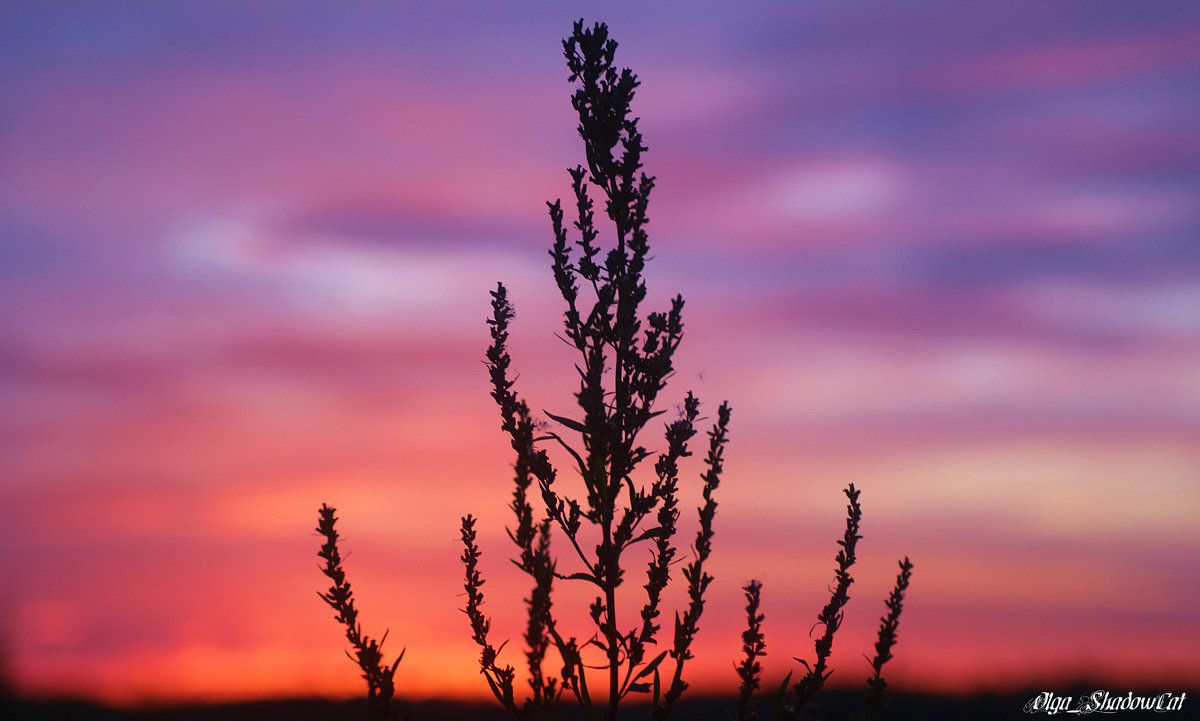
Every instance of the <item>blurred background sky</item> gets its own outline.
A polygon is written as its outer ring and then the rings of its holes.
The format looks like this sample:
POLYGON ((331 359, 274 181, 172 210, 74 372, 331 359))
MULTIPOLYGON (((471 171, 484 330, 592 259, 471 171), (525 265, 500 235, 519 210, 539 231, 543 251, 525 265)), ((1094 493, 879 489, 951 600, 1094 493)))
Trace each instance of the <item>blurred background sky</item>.
MULTIPOLYGON (((745 581, 763 580, 770 679, 813 654, 809 632, 831 582, 847 482, 862 488, 865 512, 857 580, 835 651, 835 680, 858 685, 898 557, 917 563, 892 678, 908 688, 957 691, 1063 684, 1070 677, 1169 689, 1200 674, 1200 7, 1193 2, 816 2, 799 3, 275 2, 6 2, 0 8, 0 496, 0 656, 6 676, 23 693, 73 693, 116 702, 358 693, 360 682, 331 613, 318 598, 316 508, 336 505, 366 630, 407 651, 397 681, 409 696, 486 695, 462 607, 458 517, 479 516, 489 610, 516 666, 525 582, 507 560, 511 461, 483 368, 490 290, 503 279, 517 308, 512 347, 521 390, 535 410, 570 415, 575 379, 570 349, 554 337, 561 312, 546 252, 552 239, 543 203, 570 194, 566 168, 583 161, 560 44, 576 18, 605 21, 643 84, 634 102, 658 184, 651 199, 651 304, 684 294, 687 331, 664 409, 694 388, 710 412, 725 398, 735 409, 709 591, 692 681, 733 689, 745 581)), ((684 533, 693 533, 698 481, 686 493, 684 533)))

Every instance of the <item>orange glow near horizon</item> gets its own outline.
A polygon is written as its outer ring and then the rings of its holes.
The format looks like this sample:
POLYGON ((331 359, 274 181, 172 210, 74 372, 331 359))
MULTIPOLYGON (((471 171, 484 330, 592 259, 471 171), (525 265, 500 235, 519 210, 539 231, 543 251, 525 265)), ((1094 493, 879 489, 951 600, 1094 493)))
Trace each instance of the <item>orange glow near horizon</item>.
MULTIPOLYGON (((403 697, 488 700, 462 607, 456 504, 437 499, 451 477, 403 487, 368 473, 296 481, 280 492, 256 487, 203 502, 180 496, 77 499, 94 514, 59 503, 60 520, 101 544, 186 532, 192 535, 173 540, 184 548, 217 547, 214 558, 168 558, 172 572, 133 598, 102 588, 99 598, 41 598, 19 604, 14 617, 18 647, 39 649, 38 661, 20 666, 14 681, 32 695, 79 695, 121 706, 187 701, 212 702, 295 696, 349 697, 361 693, 359 673, 345 655, 345 636, 315 592, 326 585, 316 566, 317 535, 296 530, 316 523, 308 495, 338 505, 343 546, 367 634, 388 632, 388 654, 407 649, 396 678, 403 697), (178 618, 167 637, 148 638, 113 653, 93 644, 106 624, 136 624, 165 605, 178 618), (123 524, 87 528, 87 519, 124 518, 123 524), (251 606, 238 600, 248 593, 258 598, 251 606)), ((1187 598, 1164 588, 1147 604, 1145 569, 1114 567, 1100 558, 1028 558, 1020 549, 986 552, 969 547, 940 549, 940 539, 909 534, 904 550, 918 562, 890 675, 892 688, 953 694, 1012 690, 1086 680, 1138 686, 1187 682, 1200 668, 1192 652, 1200 636, 1149 622, 1119 629, 1111 622, 1134 614, 1179 615, 1187 598)), ((801 533, 774 533, 774 522, 761 523, 758 536, 743 529, 735 499, 728 518, 718 517, 718 545, 713 557, 714 582, 689 678, 707 693, 735 693, 737 683, 729 667, 739 651, 741 586, 752 574, 764 580, 768 678, 782 677, 792 656, 812 656, 808 633, 831 574, 840 499, 822 498, 816 513, 824 518, 796 520, 822 527, 801 533)), ((858 684, 895 566, 880 542, 908 524, 883 518, 864 491, 864 535, 852 598, 833 658, 836 684, 858 684)), ((524 579, 506 560, 510 542, 503 536, 505 485, 477 494, 481 527, 487 602, 497 639, 511 638, 506 660, 517 666, 524 579)), ((560 581, 560 606, 588 600, 560 581)), ((506 464, 497 455, 487 465, 502 470, 506 464)), ((729 479, 741 475, 734 461, 729 479)), ((25 519, 31 528, 47 520, 25 519)))

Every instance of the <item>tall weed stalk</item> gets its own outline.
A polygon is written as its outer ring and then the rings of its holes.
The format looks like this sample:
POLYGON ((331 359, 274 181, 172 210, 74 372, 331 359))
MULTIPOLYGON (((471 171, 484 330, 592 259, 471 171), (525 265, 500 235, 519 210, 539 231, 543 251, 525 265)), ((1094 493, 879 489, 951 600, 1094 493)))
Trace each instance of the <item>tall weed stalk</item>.
MULTIPOLYGON (((691 560, 683 568, 689 604, 675 615, 673 640, 665 650, 651 656, 660 632, 661 601, 677 552, 679 461, 686 456, 699 419, 699 402, 690 392, 683 400, 679 417, 666 426, 666 450, 657 455, 649 484, 635 478, 635 471, 653 455, 639 440, 650 421, 662 413, 654 407, 673 370, 673 357, 681 339, 683 299, 676 295, 667 311, 642 313, 646 290, 643 274, 648 255, 647 208, 654 179, 641 171, 645 145, 629 107, 639 82, 633 72, 613 66, 616 45, 602 24, 586 30, 580 20, 563 46, 571 81, 578 84, 571 103, 577 112, 587 163, 569 170, 573 195, 575 240, 569 242, 561 201, 547 203, 555 241, 550 252, 554 277, 565 304, 564 337, 578 353, 577 411, 568 417, 545 413, 557 426, 540 431, 515 389, 508 346, 508 325, 514 315, 503 283, 492 292, 491 345, 486 354, 493 394, 515 455, 514 527, 508 533, 518 548, 517 565, 534 581, 528 604, 527 658, 532 696, 517 706, 510 675, 494 668, 486 620, 474 605, 466 609, 481 655, 481 666, 498 700, 521 718, 552 711, 560 693, 570 692, 590 718, 616 719, 621 701, 632 693, 650 693, 654 719, 666 718, 687 686, 684 671, 704 607, 704 595, 712 579, 706 570, 731 409, 723 404, 708 435, 699 523, 691 560), (586 584, 596 595, 587 612, 593 629, 582 639, 562 633, 549 598, 555 581, 586 584), (627 554, 638 545, 650 549, 640 609, 623 605, 617 590, 626 582, 627 554), (584 492, 577 497, 561 483, 545 444, 562 449, 584 492), (601 249, 592 189, 599 193, 615 242, 607 249, 601 249), (549 550, 552 527, 569 545, 571 572, 563 573, 549 550), (540 666, 550 645, 564 662, 560 678, 548 677, 540 666), (607 702, 594 701, 589 684, 600 670, 607 702), (530 499, 534 485, 544 507, 538 525, 530 499)), ((476 598, 482 582, 473 564, 479 553, 471 541, 473 520, 463 518, 467 598, 476 598)))
MULTIPOLYGON (((579 381, 573 412, 563 415, 544 412, 552 424, 538 422, 516 390, 508 342, 514 307, 502 282, 493 290, 486 362, 502 428, 514 452, 513 525, 506 530, 515 548, 514 565, 529 577, 522 671, 530 690, 519 691, 516 667, 502 663, 484 607, 475 517, 462 517, 465 607, 482 674, 497 701, 518 719, 555 718, 561 698, 567 693, 591 720, 616 721, 622 703, 633 693, 648 701, 653 720, 666 720, 689 685, 685 673, 713 578, 707 570, 731 414, 728 403, 718 406, 704 446, 696 533, 685 562, 677 546, 681 461, 690 455, 700 421, 700 402, 690 391, 684 395, 676 417, 665 424, 663 446, 656 454, 642 444, 648 425, 665 412, 655 407, 674 369, 673 358, 683 336, 683 298, 677 295, 666 310, 645 312, 648 204, 655 179, 642 172, 645 145, 630 106, 639 83, 632 71, 614 66, 616 44, 602 23, 587 29, 580 20, 563 44, 587 164, 568 169, 573 197, 569 226, 561 200, 547 203, 553 236, 550 265, 565 306, 563 337, 574 350, 579 381), (586 608, 590 624, 581 634, 568 631, 552 599, 556 583, 589 587, 595 599, 586 608), (687 593, 684 607, 675 610, 670 635, 662 637, 663 595, 678 568, 687 593), (596 200, 611 228, 602 248, 596 200), (649 559, 633 582, 630 553, 649 559), (569 485, 558 477, 563 465, 578 479, 569 485), (566 549, 562 559, 550 547, 554 539, 566 549), (625 590, 631 582, 641 586, 638 595, 625 590), (563 461, 551 460, 552 447, 563 461)), ((848 597, 861 511, 853 484, 845 491, 850 503, 831 599, 817 619, 824 632, 815 642, 816 659, 789 691, 790 674, 775 696, 776 718, 796 718, 832 673, 826 666, 848 597)), ((320 554, 335 585, 323 597, 339 614, 366 680, 372 713, 389 711, 396 665, 382 666, 380 644, 363 636, 337 553, 333 509, 323 505, 319 530, 328 539, 320 554)), ((754 720, 766 647, 759 604, 762 586, 754 580, 746 588, 748 628, 743 635, 744 660, 736 668, 741 682, 737 718, 754 720)), ((906 558, 881 627, 867 690, 869 709, 878 709, 885 685, 880 671, 890 655, 911 566, 906 558)))

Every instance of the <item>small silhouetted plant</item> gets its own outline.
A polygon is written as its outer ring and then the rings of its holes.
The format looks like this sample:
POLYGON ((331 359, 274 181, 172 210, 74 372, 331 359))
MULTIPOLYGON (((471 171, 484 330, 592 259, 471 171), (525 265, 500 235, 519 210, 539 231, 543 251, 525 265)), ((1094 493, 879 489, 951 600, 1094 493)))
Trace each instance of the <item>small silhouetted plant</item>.
POLYGON ((895 584, 886 602, 888 612, 882 617, 875 646, 876 654, 871 661, 871 667, 874 673, 866 681, 865 693, 868 710, 868 718, 873 718, 883 705, 886 682, 881 675, 883 665, 892 658, 892 649, 897 639, 897 633, 904 595, 910 582, 913 565, 906 556, 899 564, 900 571, 895 584))
POLYGON ((337 621, 346 628, 346 637, 354 650, 354 656, 347 650, 347 656, 358 665, 367 684, 368 692, 368 711, 374 718, 391 720, 398 719, 390 702, 394 694, 394 674, 404 654, 403 649, 391 667, 383 663, 382 647, 388 633, 377 641, 365 635, 362 630, 350 585, 346 578, 338 545, 338 532, 335 527, 336 522, 335 509, 323 504, 319 512, 318 532, 325 540, 318 554, 325 562, 322 572, 334 583, 327 592, 319 593, 320 597, 335 610, 337 621))
POLYGON ((742 635, 745 658, 737 668, 738 675, 741 680, 738 705, 738 721, 754 721, 757 717, 757 709, 752 699, 754 694, 760 687, 763 668, 758 659, 766 655, 765 640, 762 631, 763 614, 759 613, 762 586, 760 582, 753 580, 744 587, 747 603, 746 609, 747 617, 747 628, 742 635))
MULTIPOLYGON (((586 29, 580 20, 563 44, 587 165, 569 169, 574 203, 572 226, 578 238, 569 242, 561 201, 547 203, 554 237, 550 253, 556 284, 565 304, 563 338, 578 354, 577 412, 562 416, 544 412, 555 425, 538 422, 515 390, 507 332, 514 313, 503 283, 491 292, 490 344, 485 359, 504 431, 515 453, 512 510, 516 522, 507 532, 516 547, 515 565, 533 582, 526 604, 524 671, 530 692, 518 692, 516 668, 498 659, 506 643, 493 644, 484 603, 474 516, 462 517, 465 612, 479 653, 479 668, 496 700, 518 719, 555 718, 563 693, 572 696, 590 720, 615 721, 628 694, 645 694, 654 721, 668 718, 688 685, 684 675, 712 579, 705 566, 712 549, 717 490, 721 479, 730 418, 729 404, 721 404, 707 436, 697 530, 690 559, 681 568, 687 596, 686 606, 675 612, 672 638, 660 647, 662 596, 680 559, 676 545, 680 460, 693 454, 689 446, 700 421, 700 401, 688 391, 675 419, 665 424, 665 448, 655 456, 638 440, 650 422, 664 412, 654 407, 673 370, 673 357, 683 335, 683 297, 675 296, 668 310, 643 314, 645 264, 648 259, 647 210, 654 179, 641 171, 644 142, 629 108, 639 81, 631 71, 613 66, 616 44, 602 23, 586 29), (552 598, 556 581, 586 584, 596 593, 586 612, 592 627, 580 637, 563 630, 552 598), (618 589, 627 581, 628 552, 639 545, 649 551, 639 604, 632 610, 618 589), (546 446, 559 448, 582 486, 579 497, 564 489, 546 446), (599 190, 615 240, 606 251, 601 248, 591 187, 599 190), (571 568, 564 572, 551 549, 552 535, 566 540, 571 568), (603 702, 593 699, 588 677, 599 670, 605 678, 603 702), (560 671, 549 670, 551 650, 559 658, 560 671), (653 456, 653 473, 636 473, 653 456), (541 498, 538 512, 531 497, 541 498)), ((845 492, 850 502, 831 599, 818 616, 814 663, 801 660, 808 672, 789 689, 790 673, 775 695, 775 718, 798 718, 832 673, 827 664, 848 597, 861 511, 853 484, 845 492)), ((383 666, 380 644, 363 636, 337 551, 333 509, 323 505, 318 530, 328 539, 320 552, 334 586, 321 596, 337 611, 367 682, 370 710, 381 718, 390 718, 395 666, 383 666)), ((766 647, 759 608, 762 585, 752 580, 746 587, 747 629, 743 634, 744 659, 736 668, 741 683, 737 719, 754 720, 766 647)), ((895 641, 901 605, 912 568, 906 557, 881 626, 866 692, 869 713, 881 707, 885 685, 881 674, 895 641)))
POLYGON ((831 653, 835 633, 840 627, 843 617, 843 608, 849 599, 849 589, 854 580, 849 572, 856 560, 856 542, 862 538, 858 533, 862 512, 858 499, 860 493, 851 483, 844 492, 849 500, 847 511, 847 524, 844 537, 837 542, 842 547, 835 556, 838 566, 835 572, 835 584, 829 601, 819 614, 817 623, 823 628, 823 633, 815 642, 815 662, 811 665, 802 659, 797 659, 808 671, 793 688, 796 699, 795 707, 797 715, 822 687, 832 673, 826 666, 831 653))
MULTIPOLYGON (((822 688, 833 672, 828 666, 834 638, 844 618, 843 608, 849 600, 849 590, 853 580, 850 571, 856 560, 856 550, 862 513, 859 501, 860 491, 851 484, 843 491, 848 500, 846 530, 837 543, 841 547, 836 556, 835 580, 829 600, 819 613, 814 628, 820 627, 822 631, 814 643, 815 660, 811 664, 803 658, 794 658, 806 668, 804 676, 789 688, 792 673, 788 673, 773 698, 774 719, 802 719, 808 704, 822 688)), ((874 659, 868 659, 874 673, 867 681, 864 694, 869 716, 873 716, 882 706, 886 683, 882 677, 882 666, 892 658, 891 649, 895 642, 904 594, 908 586, 913 566, 907 557, 900 562, 901 572, 886 603, 888 612, 881 622, 874 659)), ((761 669, 754 664, 747 644, 747 660, 739 670, 742 680, 739 719, 754 719, 756 711, 749 699, 754 689, 758 686, 761 669)), ((757 634, 763 618, 754 615, 760 601, 760 588, 747 586, 748 630, 743 635, 748 639, 757 634)), ((760 644, 755 656, 766 655, 760 644)))

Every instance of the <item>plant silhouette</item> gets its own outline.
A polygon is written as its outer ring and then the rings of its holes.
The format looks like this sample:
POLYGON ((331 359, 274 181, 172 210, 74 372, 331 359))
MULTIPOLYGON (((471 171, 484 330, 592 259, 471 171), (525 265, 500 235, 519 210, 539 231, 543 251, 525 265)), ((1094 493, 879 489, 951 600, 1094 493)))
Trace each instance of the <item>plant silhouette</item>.
MULTIPOLYGON (((563 337, 578 355, 574 414, 561 416, 545 412, 553 425, 539 422, 516 392, 507 340, 514 311, 502 282, 492 292, 491 343, 485 355, 494 399, 514 454, 513 526, 507 532, 516 547, 515 565, 530 578, 523 670, 530 692, 518 700, 517 669, 500 661, 501 648, 490 640, 491 620, 485 615, 475 517, 462 517, 465 608, 483 676, 497 701, 518 719, 555 718, 564 693, 573 698, 589 720, 615 721, 631 693, 649 702, 651 719, 668 719, 689 684, 684 677, 713 576, 707 572, 731 413, 728 403, 720 404, 706 436, 697 531, 686 563, 677 548, 681 460, 691 455, 700 420, 700 401, 688 391, 675 418, 665 424, 665 448, 656 455, 641 443, 649 423, 665 412, 654 408, 674 369, 673 358, 683 335, 683 297, 675 296, 667 310, 645 313, 648 204, 655 179, 642 171, 645 146, 630 106, 639 83, 632 71, 614 66, 616 44, 603 23, 586 28, 581 19, 563 44, 587 164, 568 169, 574 198, 571 241, 561 200, 547 203, 554 239, 550 252, 554 279, 565 304, 563 337), (556 582, 582 584, 595 594, 586 612, 591 626, 582 636, 569 634, 552 600, 556 582), (663 594, 679 564, 686 589, 686 605, 675 612, 669 641, 662 638, 663 594), (649 550, 649 561, 638 569, 639 600, 631 601, 629 551, 636 548, 649 550), (577 481, 578 497, 567 489, 547 448, 558 448, 577 481), (603 201, 603 215, 613 227, 611 246, 602 250, 593 187, 603 201), (552 537, 566 542, 566 561, 551 551, 552 537)), ((831 598, 816 620, 824 632, 815 641, 816 660, 790 689, 790 673, 773 697, 775 718, 799 718, 831 673, 827 663, 849 594, 861 511, 854 485, 844 491, 850 503, 831 598)), ((322 505, 318 530, 327 539, 319 554, 334 585, 322 598, 336 610, 367 684, 369 711, 377 718, 395 718, 390 702, 396 666, 383 666, 381 644, 363 635, 337 548, 334 509, 322 505)), ((766 645, 759 608, 762 586, 754 580, 746 586, 747 628, 743 635, 744 660, 736 667, 741 684, 736 717, 755 719, 766 645)), ((868 710, 873 713, 883 701, 882 667, 890 658, 912 566, 905 558, 881 626, 866 690, 868 710)))
POLYGON ((368 712, 377 719, 397 719, 391 702, 394 692, 394 675, 404 654, 403 650, 391 667, 383 664, 382 646, 387 634, 377 641, 363 634, 350 585, 346 579, 341 556, 338 548, 335 509, 323 504, 320 510, 317 531, 326 539, 318 554, 326 562, 322 572, 334 582, 329 591, 318 595, 337 612, 336 620, 346 628, 347 637, 355 654, 346 653, 360 668, 368 688, 368 712))

